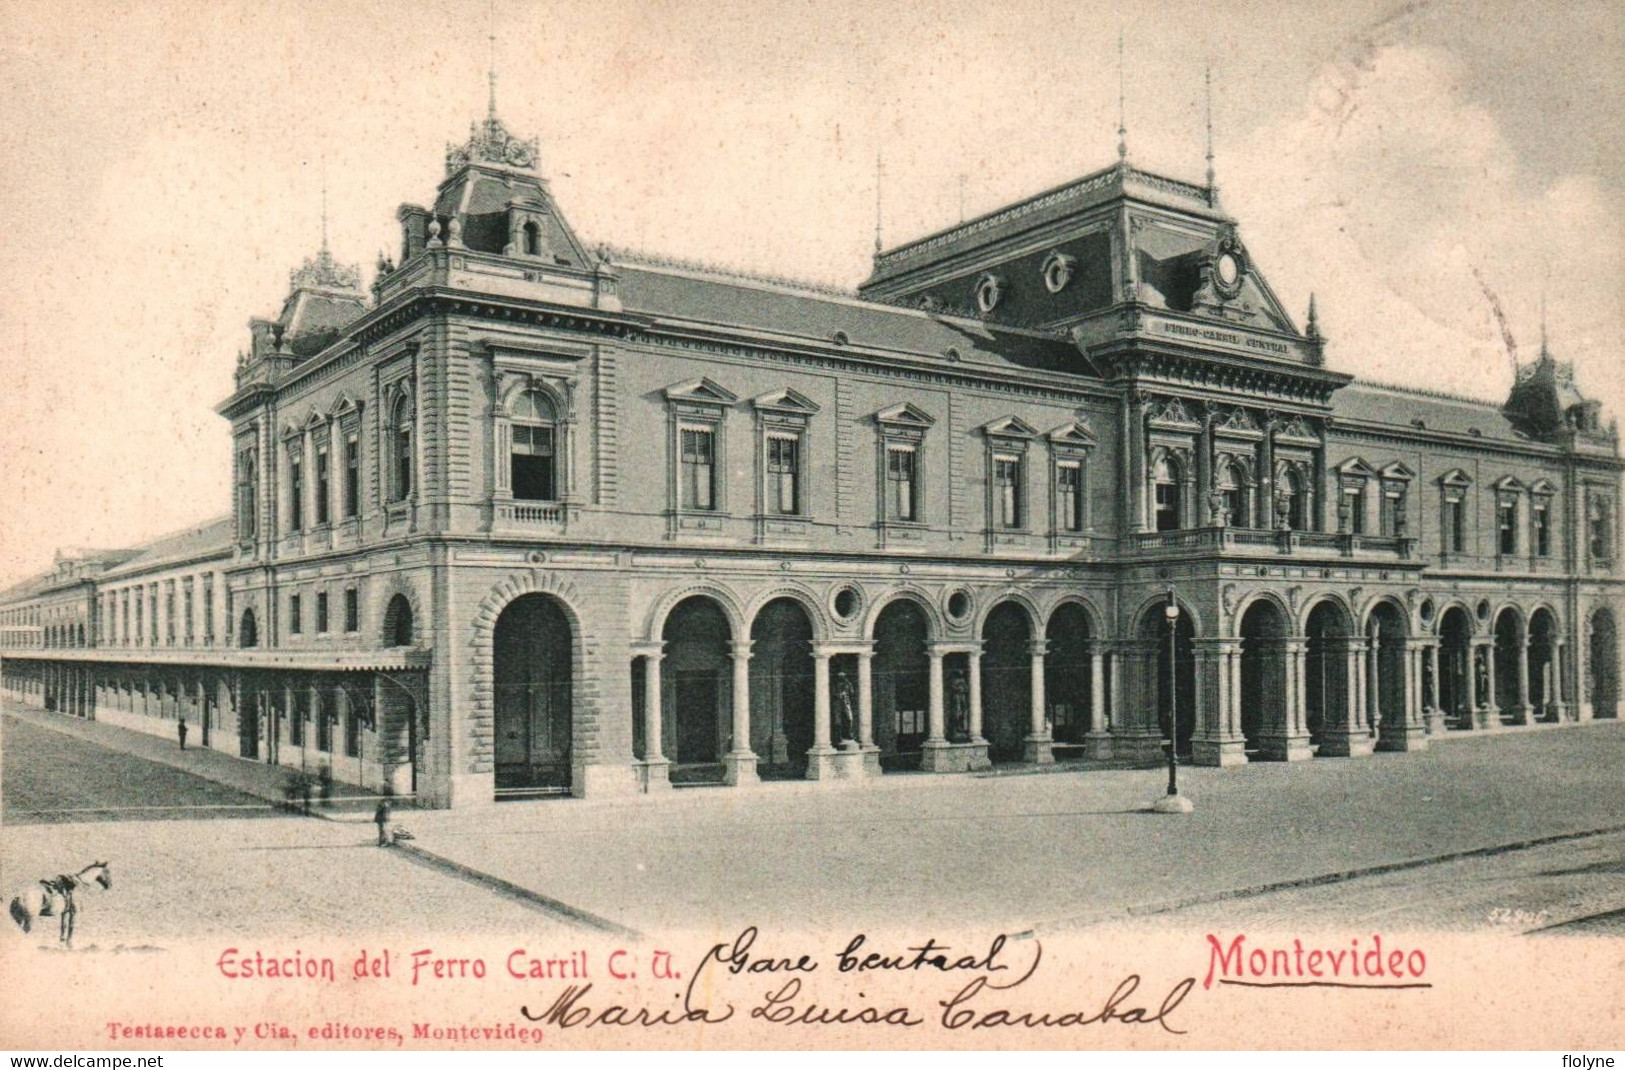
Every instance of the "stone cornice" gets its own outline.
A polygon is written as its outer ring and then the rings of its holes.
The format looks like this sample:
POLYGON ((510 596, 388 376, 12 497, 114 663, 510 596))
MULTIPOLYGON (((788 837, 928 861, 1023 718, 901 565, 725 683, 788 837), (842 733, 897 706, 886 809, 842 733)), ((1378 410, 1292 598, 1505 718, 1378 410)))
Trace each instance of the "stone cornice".
POLYGON ((1441 431, 1419 429, 1340 418, 1334 418, 1329 437, 1341 437, 1409 444, 1414 448, 1426 445, 1459 447, 1474 453, 1493 453, 1537 458, 1618 472, 1625 471, 1625 458, 1577 453, 1553 445, 1532 441, 1524 443, 1509 442, 1441 431))

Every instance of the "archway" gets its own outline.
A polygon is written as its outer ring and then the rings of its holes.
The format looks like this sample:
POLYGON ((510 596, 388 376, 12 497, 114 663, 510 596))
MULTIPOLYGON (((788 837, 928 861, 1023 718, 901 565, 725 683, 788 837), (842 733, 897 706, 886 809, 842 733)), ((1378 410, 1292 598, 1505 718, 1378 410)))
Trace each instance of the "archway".
POLYGON ((253 608, 246 608, 241 617, 238 630, 239 644, 241 648, 252 648, 257 646, 257 623, 253 608))
POLYGON ((672 728, 665 738, 666 757, 672 761, 671 779, 675 782, 717 781, 722 777, 721 755, 728 747, 731 724, 731 643, 733 636, 726 613, 713 598, 696 594, 680 602, 667 616, 661 636, 667 644, 663 675, 663 709, 671 711, 672 728))
POLYGON ((1551 611, 1541 607, 1531 615, 1529 623, 1529 677, 1531 716, 1536 721, 1558 720, 1558 697, 1561 692, 1556 675, 1560 670, 1556 662, 1556 620, 1551 611))
POLYGON ((1045 697, 1051 713, 1053 739, 1058 744, 1083 744, 1088 730, 1093 690, 1097 683, 1092 679, 1089 619, 1083 607, 1075 603, 1064 603, 1052 613, 1046 629, 1046 638, 1050 644, 1045 666, 1045 697))
POLYGON ((493 635, 493 677, 495 720, 495 785, 498 793, 568 792, 571 786, 571 759, 573 720, 573 629, 563 609, 553 597, 543 594, 526 594, 510 602, 497 619, 493 635))
POLYGON ((1368 716, 1377 732, 1380 746, 1385 738, 1401 732, 1407 720, 1405 667, 1407 627, 1403 614, 1392 602, 1383 601, 1374 606, 1368 618, 1367 635, 1371 645, 1367 672, 1368 716))
POLYGON ((985 619, 982 630, 981 681, 984 737, 989 741, 989 759, 995 763, 1019 761, 1024 757, 1024 740, 1031 730, 1031 656, 1029 651, 1032 634, 1026 611, 1015 602, 1005 601, 994 607, 985 619))
POLYGON ((1493 629, 1495 660, 1495 702, 1498 719, 1502 724, 1516 724, 1522 721, 1522 707, 1527 699, 1520 689, 1520 662, 1523 658, 1521 623, 1517 611, 1507 606, 1496 615, 1493 629))
POLYGON ((1453 729, 1470 729, 1473 723, 1470 680, 1472 622, 1466 611, 1458 606, 1453 606, 1444 613, 1440 623, 1439 682, 1440 708, 1446 712, 1448 726, 1453 729))
POLYGON ((412 646, 414 641, 414 622, 411 604, 404 594, 396 594, 390 601, 386 609, 384 620, 384 641, 387 646, 394 647, 412 646))
POLYGON ((1244 748, 1250 758, 1284 758, 1289 732, 1285 641, 1289 632, 1288 618, 1280 606, 1268 599, 1259 599, 1249 606, 1240 623, 1239 633, 1242 640, 1239 705, 1244 748))
POLYGON ((881 750, 882 769, 917 768, 928 729, 929 689, 928 621, 922 609, 909 599, 897 599, 883 608, 874 625, 873 688, 873 726, 875 743, 881 750))
POLYGON ((1593 718, 1610 719, 1617 717, 1619 682, 1619 655, 1615 616, 1609 608, 1599 608, 1591 615, 1587 687, 1593 718))
MULTIPOLYGON (((1306 723, 1313 747, 1324 747, 1328 742, 1328 729, 1342 729, 1344 737, 1359 719, 1352 715, 1348 676, 1348 643, 1352 630, 1351 622, 1346 611, 1334 601, 1324 600, 1311 610, 1306 626, 1308 641, 1305 665, 1304 695, 1306 723)), ((1332 748, 1347 754, 1346 739, 1335 742, 1332 748)))
POLYGON ((806 753, 814 739, 814 663, 811 656, 812 624, 804 607, 792 598, 779 598, 764 605, 752 622, 751 637, 753 644, 750 666, 751 727, 751 750, 762 758, 759 773, 764 777, 782 776, 802 777, 806 769, 806 753))
POLYGON ((1153 644, 1155 653, 1147 657, 1145 665, 1155 678, 1144 682, 1144 695, 1155 700, 1158 733, 1161 739, 1167 740, 1171 720, 1177 713, 1179 753, 1188 754, 1195 729, 1195 700, 1194 627, 1190 612, 1182 611, 1178 617, 1174 637, 1174 691, 1169 690, 1170 668, 1169 627, 1164 600, 1159 599, 1144 612, 1138 630, 1139 639, 1153 644), (1171 700, 1178 700, 1176 710, 1171 700))

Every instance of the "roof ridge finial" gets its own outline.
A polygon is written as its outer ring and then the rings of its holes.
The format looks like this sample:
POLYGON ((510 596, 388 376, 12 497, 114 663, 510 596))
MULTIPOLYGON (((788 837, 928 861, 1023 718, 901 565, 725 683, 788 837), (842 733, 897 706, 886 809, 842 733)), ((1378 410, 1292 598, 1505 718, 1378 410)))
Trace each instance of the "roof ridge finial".
POLYGON ((1318 320, 1316 296, 1314 292, 1311 292, 1309 300, 1307 320, 1305 334, 1309 339, 1318 339, 1320 335, 1318 320))
POLYGON ((1119 100, 1118 153, 1121 165, 1126 165, 1128 153, 1126 138, 1126 90, 1124 32, 1120 25, 1118 45, 1119 89, 1119 100))
POLYGON ((1550 355, 1548 347, 1547 300, 1547 286, 1549 279, 1549 267, 1547 273, 1543 275, 1540 299, 1540 360, 1550 360, 1550 355))
POLYGON ((876 158, 876 177, 875 181, 876 189, 874 251, 875 257, 879 256, 882 250, 883 192, 883 149, 877 149, 876 158))

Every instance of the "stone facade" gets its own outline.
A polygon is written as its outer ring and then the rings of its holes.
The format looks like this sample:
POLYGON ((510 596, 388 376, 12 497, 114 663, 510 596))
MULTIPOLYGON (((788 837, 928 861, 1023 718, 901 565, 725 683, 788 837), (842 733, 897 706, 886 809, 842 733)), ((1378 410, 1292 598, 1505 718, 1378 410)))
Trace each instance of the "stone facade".
POLYGON ((1363 383, 1330 367, 1312 307, 1302 329, 1280 305, 1212 190, 1119 165, 875 257, 875 273, 854 293, 836 293, 582 245, 536 169, 536 144, 511 137, 494 114, 448 157, 432 207, 402 206, 399 263, 381 258, 370 292, 324 249, 297 271, 277 317, 254 320, 223 415, 233 430, 231 515, 68 582, 30 581, 0 603, 8 693, 66 711, 160 732, 189 715, 208 746, 462 807, 513 794, 659 793, 674 783, 859 779, 902 768, 966 772, 1002 762, 1155 761, 1171 732, 1194 761, 1218 765, 1418 749, 1443 735, 1617 715, 1618 438, 1545 346, 1503 405, 1363 383), (71 623, 76 650, 36 641, 71 623))

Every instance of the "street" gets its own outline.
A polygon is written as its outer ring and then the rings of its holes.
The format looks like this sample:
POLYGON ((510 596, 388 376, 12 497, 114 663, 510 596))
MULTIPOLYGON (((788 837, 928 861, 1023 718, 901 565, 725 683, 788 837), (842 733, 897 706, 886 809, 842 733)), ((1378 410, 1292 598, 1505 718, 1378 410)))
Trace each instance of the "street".
POLYGON ((850 927, 1060 931, 1124 924, 1156 927, 1385 924, 1440 929, 1617 933, 1625 897, 1624 727, 1618 723, 1451 740, 1420 753, 1181 771, 1181 786, 1197 805, 1193 815, 1153 815, 1144 808, 1164 788, 1162 770, 1096 770, 988 777, 893 776, 844 789, 770 783, 750 790, 692 789, 616 801, 532 800, 473 811, 402 811, 419 847, 467 871, 462 877, 376 846, 365 812, 326 822, 280 813, 259 798, 164 764, 182 761, 251 789, 274 771, 218 755, 176 755, 172 746, 114 728, 29 713, 4 719, 5 834, 0 869, 15 885, 108 858, 120 879, 112 898, 86 904, 85 936, 134 943, 205 934, 322 932, 350 928, 507 933, 556 930, 572 921, 491 889, 492 879, 643 932, 724 929, 746 923, 824 930, 850 927))
MULTIPOLYGON (((340 823, 288 815, 261 800, 174 769, 5 715, 3 725, 4 836, 0 846, 0 871, 6 895, 38 879, 76 870, 94 861, 109 861, 114 875, 112 891, 93 890, 80 894, 77 947, 161 947, 173 942, 225 938, 256 938, 350 932, 549 934, 561 931, 561 924, 525 904, 428 868, 393 850, 378 849, 374 827, 364 819, 340 823)), ((5 940, 31 940, 45 948, 55 943, 54 923, 23 938, 8 922, 5 940)))

